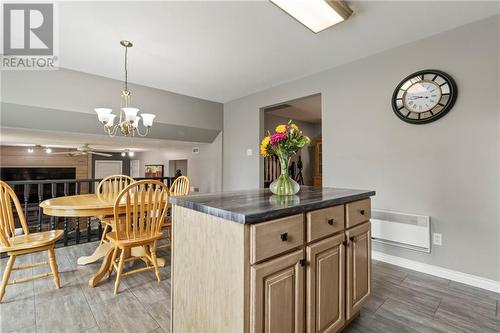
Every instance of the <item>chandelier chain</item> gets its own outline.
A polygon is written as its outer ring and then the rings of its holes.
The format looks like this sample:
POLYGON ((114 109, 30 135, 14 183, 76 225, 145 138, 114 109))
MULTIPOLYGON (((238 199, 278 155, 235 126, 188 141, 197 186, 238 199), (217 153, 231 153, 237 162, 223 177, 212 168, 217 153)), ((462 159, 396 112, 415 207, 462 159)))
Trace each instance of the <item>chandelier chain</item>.
POLYGON ((125 81, 125 91, 128 91, 128 78, 127 61, 127 55, 128 47, 125 47, 125 56, 124 63, 125 81))

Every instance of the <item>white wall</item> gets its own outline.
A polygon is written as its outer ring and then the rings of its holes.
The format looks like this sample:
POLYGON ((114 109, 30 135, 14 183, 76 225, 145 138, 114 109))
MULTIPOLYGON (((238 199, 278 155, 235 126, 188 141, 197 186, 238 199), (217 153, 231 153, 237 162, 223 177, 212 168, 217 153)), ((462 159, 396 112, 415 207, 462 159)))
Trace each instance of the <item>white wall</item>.
POLYGON ((164 176, 169 175, 169 161, 172 160, 186 159, 188 164, 187 169, 187 175, 191 182, 191 186, 199 189, 199 193, 220 192, 222 187, 222 132, 217 137, 212 144, 202 144, 184 147, 186 149, 177 149, 176 151, 168 150, 153 150, 136 154, 136 159, 140 160, 140 176, 144 177, 144 165, 151 164, 164 164, 164 176), (199 147, 199 154, 192 154, 192 148, 192 147, 199 147))
POLYGON ((259 149, 259 108, 318 93, 322 93, 323 175, 324 186, 372 189, 378 192, 373 199, 373 207, 431 215, 434 231, 443 234, 443 246, 434 247, 431 254, 423 254, 388 246, 374 245, 379 251, 500 281, 500 15, 406 45, 336 68, 224 104, 224 190, 255 188, 259 186, 259 157, 245 155, 246 148, 259 149), (457 102, 448 115, 434 123, 418 126, 405 123, 394 115, 390 102, 394 87, 408 74, 425 68, 435 68, 447 72, 455 78, 459 89, 457 102))

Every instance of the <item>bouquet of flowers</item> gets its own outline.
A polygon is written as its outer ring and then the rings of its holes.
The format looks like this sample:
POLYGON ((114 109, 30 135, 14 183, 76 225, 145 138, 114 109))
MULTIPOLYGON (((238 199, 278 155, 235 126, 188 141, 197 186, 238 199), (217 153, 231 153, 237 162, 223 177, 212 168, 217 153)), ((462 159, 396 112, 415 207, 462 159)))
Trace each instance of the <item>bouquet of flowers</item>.
POLYGON ((306 145, 310 144, 311 140, 300 131, 299 127, 290 120, 287 124, 282 124, 277 126, 274 134, 269 133, 261 142, 260 149, 261 154, 265 157, 272 156, 276 156, 280 162, 281 170, 280 176, 271 183, 270 188, 271 192, 277 195, 294 195, 299 191, 300 187, 289 175, 288 168, 292 154, 295 154, 306 145))

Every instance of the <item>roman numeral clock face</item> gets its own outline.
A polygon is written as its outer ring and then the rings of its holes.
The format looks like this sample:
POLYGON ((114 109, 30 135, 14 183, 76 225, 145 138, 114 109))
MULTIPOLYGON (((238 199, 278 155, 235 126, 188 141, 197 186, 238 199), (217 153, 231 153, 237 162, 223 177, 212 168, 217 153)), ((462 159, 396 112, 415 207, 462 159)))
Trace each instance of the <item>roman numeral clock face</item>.
POLYGON ((396 88, 393 95, 392 102, 393 110, 400 119, 413 124, 420 124, 432 122, 444 116, 453 106, 456 99, 457 91, 456 85, 453 79, 447 74, 443 72, 435 70, 424 70, 412 74, 404 79, 396 88))

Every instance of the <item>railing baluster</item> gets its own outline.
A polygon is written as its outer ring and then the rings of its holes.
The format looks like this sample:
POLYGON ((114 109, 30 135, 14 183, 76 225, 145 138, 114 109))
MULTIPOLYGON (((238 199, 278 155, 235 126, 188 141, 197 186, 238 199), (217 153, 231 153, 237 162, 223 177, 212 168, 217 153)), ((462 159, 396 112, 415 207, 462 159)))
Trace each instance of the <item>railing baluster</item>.
POLYGON ((24 184, 23 190, 24 198, 24 214, 27 224, 29 220, 28 211, 28 206, 29 196, 30 184, 24 184))
MULTIPOLYGON (((80 242, 80 218, 78 217, 76 218, 75 233, 75 240, 76 244, 79 244, 80 242)), ((75 195, 79 195, 81 191, 80 186, 80 182, 77 181, 75 184, 75 195)))
MULTIPOLYGON (((64 237, 63 235, 64 246, 67 246, 68 244, 68 217, 64 217, 64 237)), ((64 182, 63 186, 63 190, 64 196, 67 196, 68 194, 68 183, 66 182, 64 182)))
MULTIPOLYGON (((56 189, 57 183, 51 183, 51 197, 54 198, 55 198, 57 191, 56 193, 56 189)), ((56 218, 53 216, 50 217, 51 226, 51 230, 55 230, 56 228, 56 218)))
MULTIPOLYGON (((90 242, 91 240, 91 221, 90 217, 87 217, 87 242, 90 242)), ((92 193, 91 190, 92 192, 91 186, 93 186, 93 182, 91 181, 89 181, 88 184, 88 193, 92 193)))
MULTIPOLYGON (((60 217, 50 216, 50 221, 47 216, 43 214, 43 210, 40 205, 47 197, 44 192, 47 188, 46 186, 50 186, 50 191, 49 198, 55 198, 61 194, 61 183, 64 187, 63 196, 74 195, 95 193, 95 184, 101 181, 101 179, 58 179, 56 180, 40 180, 18 181, 6 181, 13 188, 20 200, 25 199, 22 203, 22 208, 26 217, 29 229, 41 231, 57 229, 60 220, 63 219, 64 236, 60 244, 66 246, 72 244, 79 244, 82 240, 82 235, 89 242, 99 239, 102 235, 103 227, 100 221, 92 230, 92 223, 94 220, 90 218, 66 217, 64 218, 60 217), (36 186, 37 192, 37 196, 34 202, 30 203, 30 197, 32 186, 36 186), (81 225, 82 221, 86 221, 86 233, 87 237, 84 236, 81 225), (69 231, 75 232, 75 236, 70 238, 69 231), (34 204, 39 205, 35 210, 34 204), (75 187, 74 192, 72 188, 73 183, 75 187)), ((157 177, 153 178, 165 183, 170 187, 175 177, 157 177)), ((136 179, 137 180, 147 179, 144 176, 136 179)))
POLYGON ((38 184, 38 189, 37 187, 38 195, 38 231, 41 232, 42 230, 42 218, 43 212, 42 214, 42 209, 40 206, 41 201, 42 203, 43 197, 43 184, 38 184))

